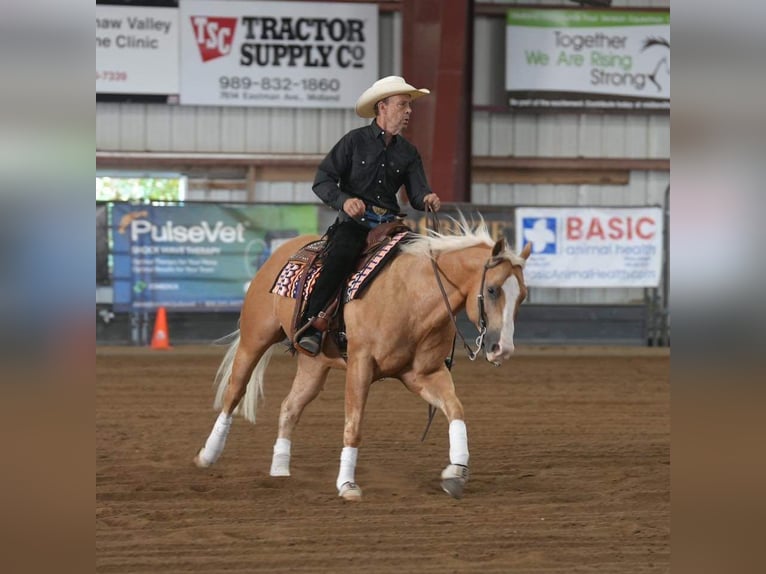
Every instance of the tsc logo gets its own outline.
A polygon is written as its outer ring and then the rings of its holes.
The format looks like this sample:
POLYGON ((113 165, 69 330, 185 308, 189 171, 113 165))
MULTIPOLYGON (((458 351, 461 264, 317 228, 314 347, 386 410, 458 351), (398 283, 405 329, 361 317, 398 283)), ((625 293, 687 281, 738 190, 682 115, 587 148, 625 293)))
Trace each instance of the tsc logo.
POLYGON ((233 41, 237 19, 233 18, 202 16, 191 16, 190 18, 196 42, 203 62, 228 55, 230 53, 233 41))
POLYGON ((539 218, 534 217, 522 219, 524 245, 531 242, 533 253, 538 254, 556 254, 556 218, 550 217, 543 217, 539 218))

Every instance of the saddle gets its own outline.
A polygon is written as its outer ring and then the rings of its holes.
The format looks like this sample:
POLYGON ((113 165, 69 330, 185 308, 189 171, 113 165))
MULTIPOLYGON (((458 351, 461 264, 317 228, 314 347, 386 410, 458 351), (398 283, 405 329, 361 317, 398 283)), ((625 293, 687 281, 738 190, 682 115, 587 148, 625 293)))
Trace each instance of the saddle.
MULTIPOLYGON (((345 356, 346 343, 342 310, 343 304, 359 297, 366 288, 398 251, 395 246, 413 232, 400 220, 379 225, 369 232, 365 248, 359 258, 354 272, 326 307, 312 323, 318 330, 330 332, 341 356, 345 356)), ((322 268, 326 240, 324 238, 305 245, 288 260, 278 275, 270 291, 278 295, 296 299, 295 309, 288 336, 291 342, 295 341, 310 324, 304 322, 303 316, 311 293, 322 268)), ((303 352, 297 345, 292 344, 290 348, 303 352)), ((323 347, 328 337, 324 336, 322 341, 323 347)))

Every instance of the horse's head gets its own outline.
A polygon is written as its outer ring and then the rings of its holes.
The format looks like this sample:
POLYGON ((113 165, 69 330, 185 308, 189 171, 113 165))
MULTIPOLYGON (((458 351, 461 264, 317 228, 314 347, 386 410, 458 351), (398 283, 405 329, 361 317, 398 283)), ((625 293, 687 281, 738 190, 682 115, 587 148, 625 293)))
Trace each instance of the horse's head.
POLYGON ((469 305, 467 309, 469 316, 481 329, 483 325, 486 329, 483 343, 487 360, 498 366, 505 359, 509 358, 514 351, 513 339, 515 322, 519 307, 526 297, 527 291, 523 271, 524 265, 531 252, 531 244, 527 244, 519 255, 512 252, 507 246, 504 239, 500 239, 494 245, 490 256, 482 270, 482 277, 476 292, 476 307, 469 305), (471 317, 473 310, 476 317, 471 317))

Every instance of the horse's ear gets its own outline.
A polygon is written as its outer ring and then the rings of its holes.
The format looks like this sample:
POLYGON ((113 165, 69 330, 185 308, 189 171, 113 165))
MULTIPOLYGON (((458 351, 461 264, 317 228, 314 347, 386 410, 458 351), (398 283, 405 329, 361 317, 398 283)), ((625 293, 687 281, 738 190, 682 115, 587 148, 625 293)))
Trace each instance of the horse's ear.
POLYGON ((504 237, 501 237, 494 245, 491 253, 492 257, 496 257, 505 250, 506 246, 504 237))
POLYGON ((527 260, 530 256, 532 247, 532 243, 527 243, 524 247, 520 255, 523 259, 527 260))

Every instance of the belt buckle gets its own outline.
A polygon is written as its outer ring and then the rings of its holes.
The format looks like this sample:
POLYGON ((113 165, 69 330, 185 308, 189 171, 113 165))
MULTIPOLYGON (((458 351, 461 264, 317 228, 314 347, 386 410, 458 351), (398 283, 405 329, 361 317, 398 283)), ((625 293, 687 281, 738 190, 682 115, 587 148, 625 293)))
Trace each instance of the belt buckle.
POLYGON ((386 208, 384 208, 380 207, 372 205, 372 212, 379 216, 387 215, 388 211, 386 208))

